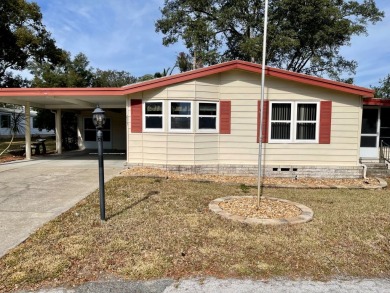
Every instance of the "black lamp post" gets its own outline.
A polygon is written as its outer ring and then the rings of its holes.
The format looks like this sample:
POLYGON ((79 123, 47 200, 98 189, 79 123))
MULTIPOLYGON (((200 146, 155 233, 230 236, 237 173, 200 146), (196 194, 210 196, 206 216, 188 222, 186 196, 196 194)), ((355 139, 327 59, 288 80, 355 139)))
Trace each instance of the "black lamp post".
POLYGON ((95 110, 94 110, 92 114, 93 116, 93 122, 97 130, 98 155, 99 169, 99 181, 100 203, 100 216, 102 221, 105 221, 105 203, 104 180, 104 175, 103 152, 103 134, 102 130, 103 126, 105 123, 105 117, 104 113, 105 113, 98 105, 95 110))

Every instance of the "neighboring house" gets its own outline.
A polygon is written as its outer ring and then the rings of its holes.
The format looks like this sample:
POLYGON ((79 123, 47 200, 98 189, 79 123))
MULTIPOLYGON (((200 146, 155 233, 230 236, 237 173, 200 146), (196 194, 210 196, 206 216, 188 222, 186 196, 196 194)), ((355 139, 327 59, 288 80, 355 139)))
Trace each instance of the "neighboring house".
POLYGON ((91 122, 91 113, 97 104, 106 111, 108 122, 104 131, 106 148, 126 148, 128 166, 155 166, 172 170, 188 172, 236 174, 257 174, 258 161, 260 112, 263 110, 263 170, 267 176, 300 177, 362 177, 363 167, 360 163, 360 148, 363 102, 363 98, 373 98, 373 90, 324 79, 273 68, 266 67, 264 110, 260 107, 261 79, 261 65, 240 61, 232 61, 208 67, 118 88, 48 89, 0 89, 0 99, 11 100, 15 99, 51 109, 73 109, 78 111, 79 123, 79 147, 96 148, 95 129, 91 122))
MULTIPOLYGON (((12 120, 12 115, 23 113, 24 116, 24 110, 18 109, 0 108, 0 137, 10 137, 12 133, 10 128, 12 120)), ((36 121, 37 111, 30 111, 30 117, 31 135, 36 136, 43 136, 54 135, 54 131, 50 131, 44 130, 40 131, 36 125, 36 121)), ((22 123, 22 131, 16 134, 16 137, 23 137, 25 134, 25 123, 22 123)))

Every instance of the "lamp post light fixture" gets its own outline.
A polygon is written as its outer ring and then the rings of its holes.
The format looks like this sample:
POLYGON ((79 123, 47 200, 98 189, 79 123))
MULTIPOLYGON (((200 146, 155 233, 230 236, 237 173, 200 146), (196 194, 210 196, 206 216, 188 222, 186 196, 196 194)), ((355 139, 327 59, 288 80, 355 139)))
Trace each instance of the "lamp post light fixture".
POLYGON ((100 205, 100 217, 102 221, 105 221, 105 202, 104 179, 104 174, 103 151, 103 134, 102 129, 105 123, 105 117, 104 112, 98 105, 94 111, 92 112, 93 122, 96 128, 97 132, 98 155, 99 169, 99 183, 100 205))

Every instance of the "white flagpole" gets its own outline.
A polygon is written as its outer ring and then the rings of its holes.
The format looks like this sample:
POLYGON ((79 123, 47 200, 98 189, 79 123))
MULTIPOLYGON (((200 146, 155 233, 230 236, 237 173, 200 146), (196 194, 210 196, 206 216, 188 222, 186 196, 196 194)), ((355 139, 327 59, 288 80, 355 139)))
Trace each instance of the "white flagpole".
POLYGON ((262 167, 262 150, 263 130, 264 96, 265 73, 266 46, 267 31, 268 17, 268 0, 265 0, 264 24, 263 40, 262 55, 262 63, 261 86, 261 98, 260 117, 259 138, 259 142, 258 165, 258 207, 260 207, 261 189, 262 167))

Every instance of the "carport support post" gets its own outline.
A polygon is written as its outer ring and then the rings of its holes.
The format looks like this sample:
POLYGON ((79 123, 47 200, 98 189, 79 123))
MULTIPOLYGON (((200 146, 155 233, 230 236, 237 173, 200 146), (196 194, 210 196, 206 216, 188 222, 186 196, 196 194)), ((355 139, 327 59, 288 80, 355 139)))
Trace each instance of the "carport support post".
POLYGON ((56 153, 58 154, 62 154, 62 121, 61 119, 62 113, 61 109, 57 109, 55 113, 55 126, 56 144, 56 153))
POLYGON ((26 102, 25 105, 25 147, 26 159, 30 160, 31 158, 31 134, 30 115, 30 102, 26 102))

